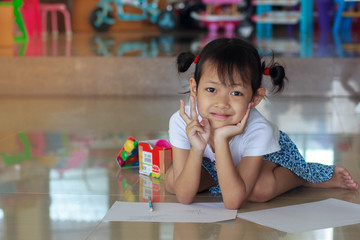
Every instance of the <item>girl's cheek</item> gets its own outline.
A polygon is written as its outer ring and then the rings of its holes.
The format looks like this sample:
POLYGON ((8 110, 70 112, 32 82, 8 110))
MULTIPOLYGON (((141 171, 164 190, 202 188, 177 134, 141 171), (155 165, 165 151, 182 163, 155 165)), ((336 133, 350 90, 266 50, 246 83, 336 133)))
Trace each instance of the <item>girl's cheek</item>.
POLYGON ((207 116, 205 112, 201 110, 203 109, 200 107, 200 110, 198 106, 198 112, 202 119, 203 118, 207 118, 207 116))

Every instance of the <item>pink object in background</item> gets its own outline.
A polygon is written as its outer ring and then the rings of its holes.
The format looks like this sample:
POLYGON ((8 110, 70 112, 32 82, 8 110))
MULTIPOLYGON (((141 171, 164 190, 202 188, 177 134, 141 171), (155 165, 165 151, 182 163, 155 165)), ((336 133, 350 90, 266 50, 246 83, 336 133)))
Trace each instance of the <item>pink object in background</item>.
POLYGON ((51 15, 52 34, 56 36, 58 34, 57 13, 58 12, 62 13, 64 18, 66 35, 71 36, 72 32, 71 25, 70 13, 67 9, 65 4, 55 3, 53 4, 40 4, 40 10, 42 18, 42 34, 45 35, 47 31, 47 27, 46 20, 48 11, 49 13, 50 11, 51 15))
POLYGON ((40 14, 40 10, 39 5, 40 5, 39 0, 23 0, 23 5, 21 8, 21 12, 23 17, 27 32, 28 36, 31 37, 35 35, 40 36, 41 30, 40 14))
POLYGON ((29 140, 31 148, 32 155, 37 157, 46 155, 45 150, 46 152, 46 145, 45 138, 43 133, 28 133, 27 136, 29 140))
POLYGON ((238 12, 237 5, 243 1, 241 0, 201 0, 206 6, 206 11, 199 14, 194 12, 191 16, 195 19, 200 21, 207 27, 209 31, 209 35, 213 36, 217 35, 218 28, 224 29, 225 35, 228 37, 232 37, 235 29, 244 18, 244 16, 238 12))
POLYGON ((167 140, 161 139, 159 140, 155 143, 155 146, 169 148, 171 147, 171 145, 167 140))

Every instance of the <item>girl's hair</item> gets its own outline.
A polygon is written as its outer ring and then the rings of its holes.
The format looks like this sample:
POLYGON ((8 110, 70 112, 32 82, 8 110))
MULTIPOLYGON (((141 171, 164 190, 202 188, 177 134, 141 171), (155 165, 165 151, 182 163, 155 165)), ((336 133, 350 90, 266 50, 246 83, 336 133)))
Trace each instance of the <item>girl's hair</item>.
MULTIPOLYGON (((256 48, 246 41, 236 38, 231 39, 227 38, 219 38, 208 43, 199 54, 195 69, 194 77, 198 87, 203 71, 203 67, 206 62, 208 67, 215 67, 220 80, 223 84, 232 85, 235 83, 234 76, 240 75, 241 78, 244 84, 250 84, 254 95, 259 87, 261 87, 262 80, 265 69, 269 69, 268 73, 271 78, 273 86, 273 91, 277 93, 283 90, 286 79, 284 67, 274 61, 274 54, 271 58, 271 62, 267 65, 261 58, 256 48)), ((179 55, 177 59, 178 72, 186 72, 194 61, 196 57, 193 53, 185 52, 179 55)))

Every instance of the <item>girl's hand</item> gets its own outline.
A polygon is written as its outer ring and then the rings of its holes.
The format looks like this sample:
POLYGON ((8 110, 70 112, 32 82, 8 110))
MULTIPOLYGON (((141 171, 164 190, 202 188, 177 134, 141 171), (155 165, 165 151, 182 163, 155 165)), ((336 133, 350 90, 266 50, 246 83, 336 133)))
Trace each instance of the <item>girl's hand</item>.
POLYGON ((185 112, 185 104, 183 100, 180 100, 180 115, 187 125, 186 129, 186 133, 191 144, 194 149, 200 152, 204 151, 209 140, 210 134, 210 124, 208 120, 204 119, 200 122, 199 123, 196 108, 195 100, 193 96, 190 96, 190 118, 185 112))
POLYGON ((243 118, 239 123, 235 125, 231 125, 225 126, 215 130, 214 135, 214 139, 224 139, 227 141, 228 141, 233 137, 235 136, 243 133, 245 129, 250 113, 250 111, 253 105, 253 103, 249 103, 248 108, 243 118))

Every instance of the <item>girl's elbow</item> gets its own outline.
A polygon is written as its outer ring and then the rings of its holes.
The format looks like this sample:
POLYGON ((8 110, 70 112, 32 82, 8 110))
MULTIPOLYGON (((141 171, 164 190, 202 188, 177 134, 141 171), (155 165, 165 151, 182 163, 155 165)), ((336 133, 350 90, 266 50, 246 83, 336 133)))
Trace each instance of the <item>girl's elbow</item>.
POLYGON ((179 203, 185 204, 187 205, 192 203, 194 198, 194 196, 192 196, 188 193, 186 192, 176 191, 176 197, 179 203))
POLYGON ((230 209, 235 210, 239 209, 244 202, 244 199, 239 198, 235 199, 235 198, 233 199, 229 199, 225 200, 224 198, 224 204, 227 209, 230 209))
POLYGON ((183 204, 188 205, 192 203, 192 200, 186 199, 177 200, 179 201, 179 202, 183 204))
POLYGON ((231 210, 235 210, 239 209, 242 204, 240 203, 241 204, 237 203, 225 203, 224 201, 224 204, 226 208, 231 210))
POLYGON ((187 205, 192 203, 193 202, 193 198, 191 198, 187 196, 182 196, 178 194, 176 194, 176 197, 179 203, 185 204, 187 205))

